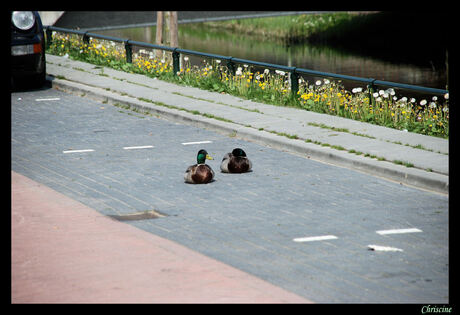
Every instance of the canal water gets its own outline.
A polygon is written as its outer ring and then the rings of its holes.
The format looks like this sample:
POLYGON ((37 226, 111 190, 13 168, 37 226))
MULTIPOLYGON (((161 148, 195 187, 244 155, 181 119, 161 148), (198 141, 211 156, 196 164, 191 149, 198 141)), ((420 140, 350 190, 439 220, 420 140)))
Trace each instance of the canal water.
MULTIPOLYGON (((447 77, 445 67, 441 67, 430 64, 423 66, 381 59, 368 55, 364 56, 335 48, 331 46, 306 43, 288 45, 258 37, 236 34, 226 31, 219 31, 208 29, 201 23, 179 25, 179 44, 180 48, 256 61, 334 73, 415 85, 442 89, 446 89, 447 77)), ((150 43, 155 43, 155 26, 151 27, 125 28, 91 32, 150 43)))

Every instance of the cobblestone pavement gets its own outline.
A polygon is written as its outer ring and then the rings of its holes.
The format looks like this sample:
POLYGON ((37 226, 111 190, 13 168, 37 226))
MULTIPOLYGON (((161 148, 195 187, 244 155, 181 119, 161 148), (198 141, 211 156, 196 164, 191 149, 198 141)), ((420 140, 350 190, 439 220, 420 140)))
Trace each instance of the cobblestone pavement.
POLYGON ((205 255, 225 263, 313 301, 323 303, 347 302, 364 303, 394 302, 399 303, 448 303, 448 196, 420 190, 347 169, 311 160, 240 139, 231 134, 222 134, 172 122, 47 88, 40 90, 11 93, 12 116, 11 120, 12 170, 24 175, 107 215, 121 215, 154 210, 166 216, 159 218, 125 222, 149 232, 176 242, 205 255), (195 162, 197 150, 204 147, 215 160, 206 162, 216 171, 215 181, 206 185, 184 184, 183 177, 186 167, 195 162), (218 167, 223 155, 235 147, 242 147, 253 162, 253 172, 244 174, 222 174, 218 167), (369 245, 392 247, 394 251, 370 250, 369 245))

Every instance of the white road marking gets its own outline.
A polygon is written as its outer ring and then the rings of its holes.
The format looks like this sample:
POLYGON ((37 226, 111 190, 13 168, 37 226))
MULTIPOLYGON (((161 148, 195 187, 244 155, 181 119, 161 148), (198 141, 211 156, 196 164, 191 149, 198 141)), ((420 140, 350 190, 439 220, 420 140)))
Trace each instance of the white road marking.
POLYGON ((376 233, 381 235, 396 234, 411 233, 422 232, 422 230, 415 228, 409 228, 407 229, 398 229, 384 230, 376 231, 376 233))
POLYGON ((293 241, 298 242, 305 242, 318 241, 335 239, 339 238, 333 235, 325 235, 323 236, 319 236, 307 237, 297 238, 293 239, 293 241))
POLYGON ((35 101, 51 101, 60 100, 60 98, 43 98, 39 99, 35 99, 35 101))
POLYGON ((187 142, 181 144, 183 145, 188 145, 199 144, 212 143, 212 141, 199 141, 195 142, 187 142))
POLYGON ((402 252, 403 250, 398 248, 392 247, 383 246, 377 245, 368 245, 368 247, 370 250, 379 251, 400 251, 402 252))
POLYGON ((69 150, 63 151, 64 154, 69 153, 75 153, 90 152, 95 151, 92 149, 84 149, 82 150, 69 150))
POLYGON ((145 146, 137 146, 127 147, 123 147, 124 150, 142 149, 151 148, 155 147, 152 145, 147 145, 145 146))

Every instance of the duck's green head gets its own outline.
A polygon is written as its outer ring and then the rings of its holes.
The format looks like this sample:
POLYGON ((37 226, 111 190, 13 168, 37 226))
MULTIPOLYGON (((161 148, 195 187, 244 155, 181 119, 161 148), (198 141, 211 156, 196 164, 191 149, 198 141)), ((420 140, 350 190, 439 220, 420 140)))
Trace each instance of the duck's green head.
POLYGON ((200 164, 204 164, 206 159, 211 160, 213 160, 213 158, 208 154, 206 150, 202 149, 198 152, 197 157, 197 163, 200 164))
POLYGON ((246 153, 240 148, 235 148, 232 152, 233 157, 234 156, 241 157, 246 157, 246 153))

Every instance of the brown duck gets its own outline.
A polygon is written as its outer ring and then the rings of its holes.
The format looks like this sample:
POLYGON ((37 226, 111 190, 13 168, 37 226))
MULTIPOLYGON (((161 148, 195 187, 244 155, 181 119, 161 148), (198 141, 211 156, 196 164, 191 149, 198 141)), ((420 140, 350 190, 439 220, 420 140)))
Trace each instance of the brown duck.
POLYGON ((209 165, 205 164, 206 159, 212 160, 213 158, 208 154, 206 150, 202 149, 197 153, 197 164, 192 165, 188 167, 185 173, 184 178, 185 182, 195 184, 203 184, 208 183, 212 181, 215 175, 214 171, 212 169, 209 165))
POLYGON ((220 166, 221 171, 227 173, 241 173, 248 172, 252 170, 252 163, 247 157, 245 151, 240 148, 236 148, 230 153, 226 153, 224 156, 220 166))

